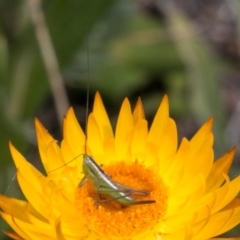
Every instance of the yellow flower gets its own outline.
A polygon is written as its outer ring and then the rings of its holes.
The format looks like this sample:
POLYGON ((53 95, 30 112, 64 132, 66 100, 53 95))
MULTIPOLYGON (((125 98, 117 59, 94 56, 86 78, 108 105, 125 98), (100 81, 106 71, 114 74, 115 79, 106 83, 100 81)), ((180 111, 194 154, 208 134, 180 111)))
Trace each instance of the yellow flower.
POLYGON ((113 180, 137 189, 144 189, 150 191, 149 196, 133 196, 136 201, 155 200, 153 204, 141 204, 124 207, 115 201, 103 202, 96 206, 96 199, 103 196, 99 196, 89 180, 80 189, 78 185, 83 177, 82 168, 82 155, 85 151, 85 136, 77 121, 72 108, 68 112, 64 120, 63 139, 59 147, 57 143, 37 120, 35 121, 40 155, 47 174, 42 174, 36 169, 10 144, 10 149, 17 169, 17 178, 21 188, 28 201, 24 201, 4 196, 0 196, 1 217, 11 226, 14 231, 5 233, 14 239, 39 240, 65 240, 84 239, 95 240, 107 239, 112 240, 123 239, 130 240, 145 239, 152 240, 156 239, 173 240, 206 240, 222 234, 237 225, 240 221, 240 199, 237 195, 240 188, 240 175, 231 181, 227 175, 236 149, 233 149, 215 162, 213 160, 213 150, 212 118, 207 121, 190 141, 184 138, 178 148, 177 137, 177 131, 175 123, 169 116, 168 99, 164 97, 149 131, 141 102, 138 101, 132 114, 129 102, 126 98, 122 105, 114 134, 99 94, 97 92, 93 110, 89 117, 88 128, 87 154, 92 156, 95 160, 113 180))

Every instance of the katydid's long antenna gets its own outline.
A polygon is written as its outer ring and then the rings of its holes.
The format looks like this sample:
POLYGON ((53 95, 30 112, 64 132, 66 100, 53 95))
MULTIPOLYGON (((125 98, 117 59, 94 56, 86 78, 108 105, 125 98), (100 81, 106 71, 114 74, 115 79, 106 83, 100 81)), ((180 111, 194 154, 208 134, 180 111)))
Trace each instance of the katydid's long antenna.
POLYGON ((86 31, 86 39, 87 57, 87 88, 86 101, 85 126, 85 154, 87 154, 87 148, 88 130, 88 123, 89 105, 89 100, 90 82, 90 72, 89 55, 89 34, 88 17, 88 11, 87 0, 85 0, 86 11, 85 12, 86 31))
POLYGON ((86 103, 85 121, 85 144, 84 149, 85 153, 77 156, 68 162, 59 167, 52 170, 46 173, 49 174, 65 166, 74 161, 80 156, 87 154, 87 136, 88 136, 87 132, 87 128, 88 124, 87 124, 89 108, 89 99, 90 81, 90 75, 89 52, 89 37, 88 30, 89 32, 88 21, 87 3, 87 0, 84 0, 86 9, 85 13, 86 31, 87 31, 86 35, 86 39, 87 57, 87 86, 86 103))

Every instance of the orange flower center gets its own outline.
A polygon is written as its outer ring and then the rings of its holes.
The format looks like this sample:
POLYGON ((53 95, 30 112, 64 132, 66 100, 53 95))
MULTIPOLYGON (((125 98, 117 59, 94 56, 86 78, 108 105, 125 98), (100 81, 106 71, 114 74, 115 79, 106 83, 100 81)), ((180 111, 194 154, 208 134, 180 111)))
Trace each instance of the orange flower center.
POLYGON ((99 194, 90 181, 89 181, 76 191, 76 206, 85 221, 88 228, 100 236, 110 238, 110 236, 118 237, 126 237, 129 239, 134 236, 139 236, 147 234, 152 231, 161 220, 165 214, 167 209, 167 189, 162 180, 154 171, 145 167, 137 162, 137 161, 127 165, 125 161, 104 167, 105 172, 113 180, 132 188, 149 191, 149 194, 145 196, 136 195, 131 195, 133 202, 151 200, 155 200, 155 203, 145 204, 138 204, 126 206, 120 205, 117 201, 117 199, 108 201, 112 198, 109 194, 102 195, 99 194), (107 203, 100 201, 108 199, 107 203), (96 205, 96 201, 98 201, 98 205, 96 205))

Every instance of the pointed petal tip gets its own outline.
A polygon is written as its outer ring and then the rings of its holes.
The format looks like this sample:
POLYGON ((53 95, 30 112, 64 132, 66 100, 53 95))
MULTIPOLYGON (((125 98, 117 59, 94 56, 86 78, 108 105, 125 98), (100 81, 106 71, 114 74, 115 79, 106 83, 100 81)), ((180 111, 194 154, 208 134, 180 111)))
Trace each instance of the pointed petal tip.
POLYGON ((67 114, 66 114, 67 116, 70 112, 74 112, 72 105, 71 107, 69 107, 68 111, 67 109, 67 114))
POLYGON ((11 141, 9 141, 9 148, 12 155, 13 155, 14 152, 17 151, 17 150, 14 145, 13 145, 11 141))
POLYGON ((163 97, 160 105, 164 105, 169 106, 169 98, 167 94, 166 93, 163 97))
POLYGON ((169 104, 169 98, 167 94, 164 94, 162 98, 162 103, 169 104))
POLYGON ((211 125, 213 125, 214 119, 213 115, 212 117, 211 115, 210 118, 206 121, 211 125))
POLYGON ((122 108, 124 106, 125 108, 126 106, 131 108, 129 100, 127 97, 125 97, 122 103, 122 108))
POLYGON ((34 123, 36 131, 37 136, 40 132, 46 132, 47 131, 43 125, 38 118, 35 117, 34 119, 34 123))
POLYGON ((101 97, 99 90, 98 92, 97 90, 95 96, 97 96, 101 97))
POLYGON ((223 155, 222 157, 226 159, 226 158, 230 158, 231 160, 231 165, 232 163, 232 162, 237 150, 237 147, 235 146, 232 148, 223 155))
POLYGON ((100 103, 100 105, 103 105, 102 97, 101 96, 99 92, 100 91, 96 91, 94 99, 94 105, 100 103))
POLYGON ((70 116, 75 115, 73 107, 71 106, 67 111, 66 116, 65 114, 64 119, 68 119, 70 116))
POLYGON ((13 146, 13 145, 11 141, 9 141, 8 143, 10 150, 13 146))
POLYGON ((145 117, 144 108, 140 97, 138 97, 135 107, 133 111, 133 113, 134 123, 136 124, 139 119, 145 119, 145 117))
POLYGON ((207 122, 206 120, 203 125, 202 125, 200 129, 204 129, 208 131, 212 131, 214 121, 214 117, 212 115, 208 120, 207 118, 207 122))
POLYGON ((231 147, 233 148, 229 150, 228 153, 232 153, 234 156, 237 150, 237 146, 233 146, 235 147, 231 147))
POLYGON ((94 102, 97 101, 102 101, 101 95, 100 95, 99 91, 96 91, 95 95, 94 102))
POLYGON ((36 117, 34 119, 35 126, 38 126, 36 125, 41 124, 40 120, 36 117))
POLYGON ((143 109, 143 104, 140 96, 139 96, 136 103, 135 110, 137 107, 141 107, 139 108, 143 109))
POLYGON ((39 119, 35 117, 34 120, 35 128, 38 133, 39 130, 43 130, 43 128, 46 132, 47 131, 39 119))
POLYGON ((165 101, 169 101, 168 95, 166 94, 164 94, 163 97, 163 99, 161 100, 165 101))

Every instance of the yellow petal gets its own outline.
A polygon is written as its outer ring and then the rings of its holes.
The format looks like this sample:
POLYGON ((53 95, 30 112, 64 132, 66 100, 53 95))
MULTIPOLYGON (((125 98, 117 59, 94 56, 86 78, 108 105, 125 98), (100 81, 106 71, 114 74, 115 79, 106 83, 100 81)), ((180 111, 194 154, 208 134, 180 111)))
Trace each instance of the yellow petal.
POLYGON ((47 172, 48 174, 52 172, 58 171, 62 171, 61 167, 65 164, 65 162, 63 156, 62 156, 60 148, 55 141, 52 141, 48 146, 46 149, 46 155, 49 167, 48 166, 49 171, 47 172))
POLYGON ((234 148, 228 152, 220 158, 214 162, 210 173, 207 180, 207 191, 213 191, 219 187, 223 182, 224 181, 223 174, 228 174, 230 167, 232 164, 233 158, 235 154, 236 150, 236 148, 234 148))
POLYGON ((240 205, 240 197, 238 196, 235 198, 223 208, 223 210, 227 210, 233 208, 239 207, 240 205))
POLYGON ((81 157, 81 155, 76 156, 72 150, 71 146, 70 146, 68 141, 65 139, 63 139, 61 143, 61 154, 65 163, 64 162, 64 166, 77 166, 75 165, 79 164, 79 159, 83 159, 81 157))
POLYGON ((213 118, 210 118, 198 131, 193 137, 190 142, 191 144, 191 151, 190 156, 192 156, 196 154, 201 147, 203 145, 212 147, 213 143, 213 136, 211 131, 213 123, 213 118))
POLYGON ((40 240, 41 239, 52 240, 56 239, 55 236, 55 234, 52 229, 52 231, 45 231, 38 226, 38 227, 28 223, 26 223, 18 219, 14 218, 13 217, 13 221, 18 228, 26 230, 25 231, 25 232, 29 237, 28 239, 40 240))
POLYGON ((128 99, 124 99, 119 115, 116 128, 115 141, 116 145, 116 149, 117 159, 119 160, 126 159, 128 154, 130 151, 130 144, 132 140, 131 137, 133 133, 133 126, 134 128, 133 121, 133 117, 131 111, 130 103, 129 103, 128 99))
POLYGON ((197 234, 193 239, 196 240, 208 239, 210 237, 219 235, 225 232, 231 228, 237 225, 236 221, 239 217, 240 211, 240 207, 237 208, 228 210, 221 212, 219 212, 211 216, 206 224, 202 230, 202 231, 197 234))
POLYGON ((64 137, 60 147, 36 119, 37 134, 40 154, 48 175, 44 176, 37 170, 10 144, 11 152, 18 170, 17 179, 22 190, 28 201, 26 202, 0 195, 1 216, 13 229, 15 233, 5 233, 14 239, 21 240, 39 239, 50 240, 104 239, 115 240, 209 240, 229 230, 240 223, 240 197, 238 196, 240 188, 240 176, 230 181, 228 174, 235 150, 230 151, 214 163, 213 150, 212 117, 206 122, 190 141, 184 138, 178 148, 176 123, 169 117, 168 100, 165 95, 149 132, 140 98, 132 114, 128 99, 124 99, 117 123, 115 138, 99 93, 95 98, 94 111, 88 115, 87 142, 71 107, 64 119, 64 137), (92 174, 87 174, 86 181, 82 186, 78 188, 79 183, 83 177, 83 154, 91 154, 98 164, 104 163, 96 169, 101 171, 100 177, 94 169, 88 168, 92 174), (112 191, 112 186, 107 186, 103 195, 101 191, 105 185, 105 177, 117 186, 117 191, 112 191), (92 186, 92 179, 96 180, 100 184, 92 186), (113 198, 119 194, 127 194, 119 198, 113 198), (126 200, 131 205, 125 206, 126 200))
POLYGON ((46 150, 50 142, 56 141, 56 140, 52 138, 52 137, 39 121, 36 117, 35 120, 35 126, 37 135, 38 147, 41 159, 44 167, 47 173, 49 171, 48 160, 46 154, 46 150))
POLYGON ((40 172, 27 161, 26 160, 15 148, 11 143, 9 145, 11 153, 17 169, 27 175, 30 180, 31 178, 32 183, 35 187, 37 191, 41 191, 41 182, 44 177, 40 172))
POLYGON ((10 215, 6 213, 0 211, 0 214, 2 218, 6 221, 17 234, 23 237, 23 239, 28 240, 33 240, 25 233, 24 229, 19 228, 16 224, 13 217, 10 215))
POLYGON ((147 121, 142 119, 140 119, 136 124, 135 128, 134 129, 132 144, 132 159, 134 160, 138 159, 141 163, 142 162, 145 160, 146 144, 146 140, 148 132, 147 123, 147 121))
POLYGON ((102 139, 111 138, 113 137, 113 133, 111 125, 107 114, 100 95, 97 91, 95 98, 93 109, 93 114, 98 123, 101 128, 100 128, 102 139))
POLYGON ((133 112, 133 120, 135 125, 138 121, 138 120, 145 119, 145 115, 144 110, 140 96, 137 101, 136 105, 133 112))
POLYGON ((103 147, 104 149, 104 161, 102 161, 106 164, 110 164, 113 161, 117 160, 117 159, 115 140, 114 138, 107 138, 109 139, 105 139, 103 147))
MULTIPOLYGON (((216 207, 216 210, 214 207, 213 211, 217 211, 221 209, 226 206, 229 202, 233 200, 234 196, 235 198, 239 192, 240 180, 240 176, 238 176, 229 183, 229 186, 226 186, 227 190, 228 190, 224 195, 219 197, 219 203, 216 207)), ((226 183, 225 185, 217 190, 216 191, 217 194, 222 191, 220 190, 225 187, 226 183)))
POLYGON ((57 238, 59 240, 66 240, 66 239, 63 234, 62 232, 61 225, 61 220, 60 222, 61 218, 60 216, 56 221, 55 226, 57 238))
POLYGON ((93 114, 91 114, 89 115, 88 124, 88 132, 87 130, 88 136, 88 145, 90 149, 91 152, 89 153, 91 156, 94 148, 94 159, 101 162, 101 159, 99 159, 103 154, 103 139, 99 127, 95 118, 93 114))
MULTIPOLYGON (((173 192, 180 191, 182 187, 183 189, 186 183, 182 181, 184 179, 182 178, 184 162, 183 159, 185 159, 188 157, 188 153, 190 148, 190 144, 186 138, 183 138, 178 150, 174 156, 170 161, 170 164, 168 168, 164 171, 160 170, 162 175, 163 175, 164 180, 166 181, 171 188, 173 192)), ((160 164, 160 168, 161 170, 161 166, 160 164)))
MULTIPOLYGON (((214 158, 213 160, 213 156, 214 157, 213 153, 213 149, 207 145, 202 145, 200 149, 194 154, 196 155, 191 156, 191 153, 187 157, 184 162, 185 166, 184 167, 185 171, 184 178, 189 180, 190 179, 200 172, 206 177, 208 176, 212 166, 214 158)), ((190 152, 191 152, 192 148, 191 149, 192 145, 190 147, 190 152)))
POLYGON ((29 180, 24 177, 20 170, 18 171, 17 172, 17 176, 18 182, 21 188, 21 189, 25 196, 35 209, 38 213, 40 213, 46 218, 48 218, 49 213, 48 208, 47 199, 42 195, 42 191, 38 191, 33 184, 33 182, 30 183, 29 180))
POLYGON ((73 108, 70 108, 68 112, 64 121, 64 127, 63 125, 64 139, 66 139, 68 141, 69 145, 71 147, 73 154, 74 152, 75 157, 81 154, 85 153, 85 136, 78 122, 74 113, 73 108))
POLYGON ((166 95, 165 95, 160 105, 156 114, 149 132, 148 138, 148 142, 149 141, 157 145, 160 145, 162 142, 162 136, 163 134, 166 130, 166 126, 169 115, 169 108, 168 99, 166 95))
POLYGON ((175 122, 173 120, 169 118, 166 123, 166 128, 162 136, 161 143, 158 148, 158 158, 159 172, 163 177, 168 170, 172 163, 177 150, 178 141, 177 138, 177 131, 175 122))
POLYGON ((13 215, 18 218, 26 222, 29 222, 29 220, 26 215, 24 211, 25 211, 26 207, 29 203, 25 201, 23 201, 13 198, 9 198, 3 195, 0 195, 0 206, 2 210, 6 213, 10 215, 13 215))
POLYGON ((12 238, 10 239, 19 240, 25 240, 17 234, 12 232, 2 231, 8 236, 12 238))

